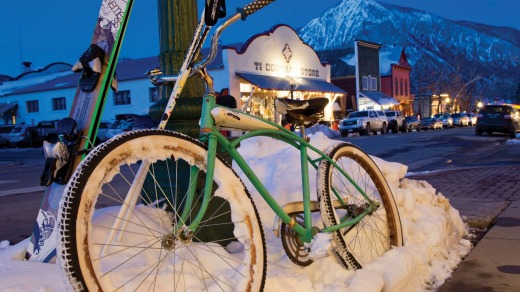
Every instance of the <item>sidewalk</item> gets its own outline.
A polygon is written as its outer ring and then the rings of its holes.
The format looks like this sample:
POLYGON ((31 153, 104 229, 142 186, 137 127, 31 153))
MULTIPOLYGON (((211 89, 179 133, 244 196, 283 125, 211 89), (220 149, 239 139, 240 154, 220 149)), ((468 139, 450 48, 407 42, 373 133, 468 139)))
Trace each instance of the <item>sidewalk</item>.
POLYGON ((520 166, 494 167, 460 169, 409 176, 413 179, 427 181, 449 199, 451 204, 459 211, 463 219, 471 228, 476 229, 491 228, 456 269, 453 273, 451 278, 438 290, 442 292, 453 291, 520 291, 520 166))

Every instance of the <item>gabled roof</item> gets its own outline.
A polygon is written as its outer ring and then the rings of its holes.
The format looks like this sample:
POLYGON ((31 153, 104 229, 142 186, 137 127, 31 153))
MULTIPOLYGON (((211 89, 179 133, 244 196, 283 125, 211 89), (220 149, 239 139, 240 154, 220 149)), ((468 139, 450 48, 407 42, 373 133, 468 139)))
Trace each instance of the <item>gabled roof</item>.
POLYGON ((355 62, 353 65, 344 61, 344 59, 354 56, 354 47, 349 48, 335 49, 329 50, 317 51, 318 56, 320 61, 328 63, 331 65, 331 77, 340 77, 352 75, 355 75, 355 62))
POLYGON ((404 47, 391 47, 387 48, 382 48, 380 52, 380 72, 381 76, 387 76, 391 75, 392 71, 392 65, 399 65, 405 67, 410 67, 407 58, 404 47))

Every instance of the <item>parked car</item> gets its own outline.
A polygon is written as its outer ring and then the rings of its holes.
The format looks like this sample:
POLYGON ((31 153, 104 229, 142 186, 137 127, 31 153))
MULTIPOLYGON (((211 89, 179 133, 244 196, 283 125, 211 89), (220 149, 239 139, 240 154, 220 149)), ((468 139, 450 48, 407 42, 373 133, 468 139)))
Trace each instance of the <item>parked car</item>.
POLYGON ((376 135, 378 130, 383 134, 387 133, 388 120, 386 116, 382 111, 370 110, 364 110, 362 111, 358 111, 352 112, 348 115, 346 119, 342 120, 339 125, 339 129, 342 136, 346 136, 350 133, 358 133, 361 135, 368 135, 372 132, 376 135))
POLYGON ((406 116, 405 119, 405 127, 407 132, 410 132, 414 130, 420 131, 421 129, 421 125, 419 119, 415 116, 406 116))
POLYGON ((443 125, 443 127, 448 128, 452 128, 453 126, 453 121, 452 117, 448 114, 444 113, 446 114, 435 114, 433 118, 434 118, 441 121, 443 125))
POLYGON ((24 146, 35 147, 41 146, 41 140, 38 134, 37 127, 28 125, 17 125, 13 127, 9 135, 9 144, 14 147, 20 147, 24 146))
POLYGON ((477 121, 477 115, 473 113, 468 113, 467 116, 468 114, 469 122, 469 126, 475 126, 477 121))
POLYGON ((453 126, 463 127, 465 126, 469 126, 469 118, 466 113, 453 113, 455 114, 451 114, 451 116, 453 120, 453 126))
POLYGON ((59 120, 54 120, 50 121, 42 121, 37 124, 36 128, 38 135, 39 139, 43 142, 43 140, 46 140, 53 143, 57 141, 58 135, 58 126, 59 120))
POLYGON ((101 143, 107 140, 106 135, 111 125, 111 123, 106 121, 101 121, 98 128, 97 137, 101 143))
POLYGON ((385 111, 385 115, 387 116, 388 120, 388 129, 392 131, 394 133, 396 133, 400 130, 404 132, 408 131, 405 125, 405 117, 401 111, 385 111))
POLYGON ((15 125, 1 125, 0 128, 0 147, 8 147, 10 146, 9 139, 9 135, 12 129, 15 125))
POLYGON ((156 122, 148 116, 146 115, 142 115, 144 116, 140 116, 133 118, 132 123, 133 121, 133 128, 134 130, 141 129, 147 129, 157 127, 158 123, 156 122))
POLYGON ((435 130, 436 129, 442 129, 443 127, 443 123, 439 120, 434 118, 428 117, 426 118, 421 119, 420 124, 421 129, 426 130, 431 129, 435 130))
POLYGON ((508 134, 512 138, 516 137, 516 132, 520 130, 520 115, 513 107, 506 105, 485 105, 479 112, 477 116, 477 121, 475 131, 476 135, 480 136, 484 131, 488 134, 492 134, 494 132, 498 132, 508 134))
POLYGON ((132 129, 133 123, 131 122, 124 121, 120 121, 118 122, 114 122, 107 131, 105 136, 107 140, 110 139, 119 134, 133 130, 132 129))

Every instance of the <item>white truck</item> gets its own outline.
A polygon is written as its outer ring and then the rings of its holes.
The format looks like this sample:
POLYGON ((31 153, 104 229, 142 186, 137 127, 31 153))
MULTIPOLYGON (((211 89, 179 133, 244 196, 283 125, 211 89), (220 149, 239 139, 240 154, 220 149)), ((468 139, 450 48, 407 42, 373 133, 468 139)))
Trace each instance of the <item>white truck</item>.
POLYGON ((386 116, 382 111, 374 110, 364 110, 352 112, 348 115, 346 119, 342 120, 339 125, 339 129, 342 137, 346 136, 350 133, 358 133, 361 135, 368 135, 372 132, 375 136, 379 130, 382 134, 386 134, 388 127, 388 120, 386 116))
POLYGON ((385 111, 385 115, 387 116, 388 120, 388 129, 392 131, 392 133, 398 133, 399 131, 406 132, 407 132, 408 128, 407 126, 406 128, 406 122, 404 114, 400 111, 385 111))

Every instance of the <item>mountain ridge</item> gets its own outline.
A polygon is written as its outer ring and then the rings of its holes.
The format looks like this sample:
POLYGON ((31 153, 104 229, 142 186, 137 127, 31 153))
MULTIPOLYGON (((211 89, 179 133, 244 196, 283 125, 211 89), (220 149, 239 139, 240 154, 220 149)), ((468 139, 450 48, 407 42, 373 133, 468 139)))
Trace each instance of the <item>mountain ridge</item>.
MULTIPOLYGON (((418 80, 424 80, 428 72, 436 78, 449 74, 460 74, 461 78, 467 82, 479 76, 479 82, 474 83, 474 92, 506 98, 514 92, 520 80, 520 31, 509 27, 499 27, 466 21, 453 21, 431 13, 412 8, 377 2, 373 0, 344 0, 311 21, 299 31, 300 37, 317 51, 343 49, 354 46, 354 40, 359 39, 382 44, 387 47, 401 46, 406 48, 406 52, 413 69, 411 78, 412 88, 417 92, 422 90, 418 80)), ((324 60, 332 63, 334 60, 324 60)))

